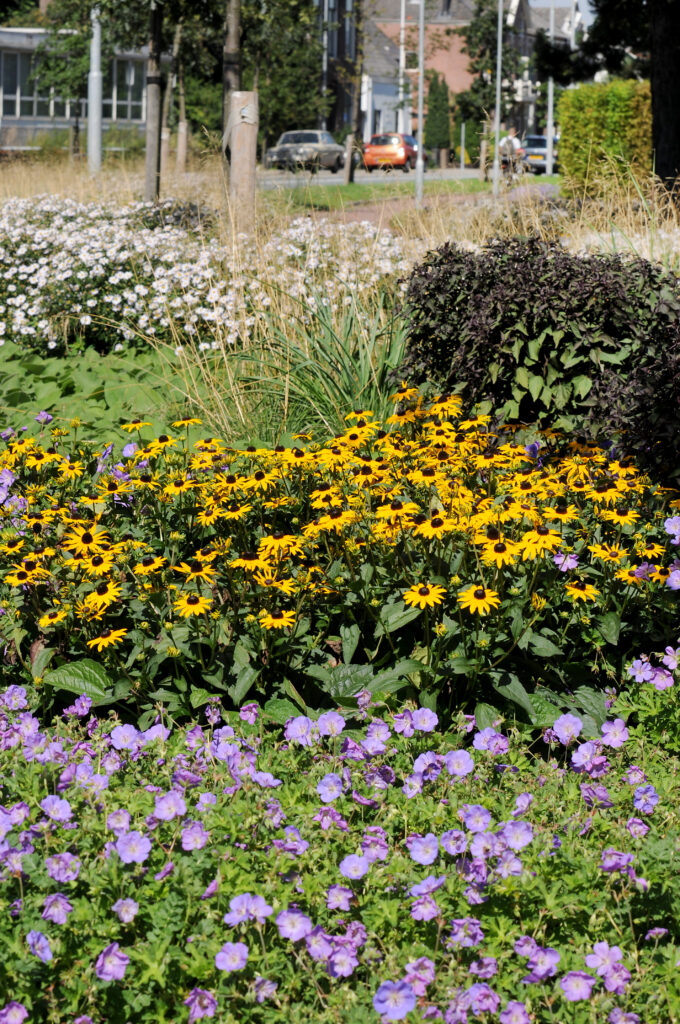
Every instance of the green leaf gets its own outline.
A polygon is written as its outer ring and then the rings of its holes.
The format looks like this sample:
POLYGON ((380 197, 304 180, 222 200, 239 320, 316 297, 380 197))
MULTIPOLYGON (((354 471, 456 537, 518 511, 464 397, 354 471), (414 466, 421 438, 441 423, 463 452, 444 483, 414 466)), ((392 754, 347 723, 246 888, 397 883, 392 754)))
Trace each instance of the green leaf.
POLYGON ((530 637, 529 643, 532 653, 540 657, 544 657, 548 658, 562 655, 561 649, 550 640, 540 634, 532 633, 530 637))
POLYGON ((578 708, 582 709, 592 718, 599 729, 607 718, 607 710, 605 700, 605 696, 603 692, 587 686, 578 686, 574 692, 574 701, 578 708))
POLYGON ((99 705, 113 702, 115 698, 110 691, 111 680, 101 665, 89 659, 82 660, 64 665, 48 673, 44 678, 44 683, 60 690, 65 690, 79 695, 84 694, 91 698, 94 705, 99 705))
POLYGON ((522 389, 526 390, 529 388, 530 378, 527 370, 522 366, 518 366, 515 372, 515 379, 522 389))
POLYGON ((288 700, 280 698, 271 698, 264 706, 263 711, 266 716, 275 722, 283 725, 289 718, 298 716, 300 712, 298 708, 288 700))
POLYGON ((528 380, 528 386, 532 399, 536 401, 544 386, 543 377, 536 375, 531 375, 528 380))
POLYGON ((190 701, 191 707, 195 709, 206 705, 210 700, 212 695, 206 690, 200 687, 192 687, 190 693, 190 701))
POLYGON ((238 673, 236 683, 226 689, 230 697, 236 705, 240 705, 256 681, 260 673, 259 669, 251 665, 245 665, 238 673))
POLYGON ((507 683, 502 685, 493 683, 494 688, 502 697, 515 703, 525 711, 533 725, 535 712, 529 694, 516 676, 512 675, 507 683))
POLYGON ((596 624, 599 631, 602 636, 607 643, 614 645, 618 643, 621 624, 619 616, 616 612, 612 611, 596 619, 596 624))
POLYGON ((546 698, 543 694, 534 692, 529 695, 529 700, 533 710, 532 720, 532 724, 539 728, 545 728, 552 726, 559 714, 558 710, 553 703, 546 698))
POLYGON ((409 608, 402 603, 387 605, 383 608, 380 621, 377 625, 375 631, 376 638, 386 633, 393 633, 419 616, 421 612, 419 608, 409 608))
POLYGON ((572 379, 572 386, 577 397, 582 398, 588 394, 592 387, 593 382, 590 378, 584 375, 578 375, 572 379))
POLYGON ((44 676, 45 671, 55 653, 55 649, 49 648, 42 648, 36 655, 32 662, 32 673, 34 678, 44 676))
POLYGON ((355 623, 349 626, 341 625, 339 631, 342 642, 342 653, 344 664, 350 664, 359 642, 361 635, 361 631, 358 625, 355 623))
POLYGON ((474 711, 475 721, 478 729, 481 730, 485 728, 493 726, 493 723, 501 717, 501 712, 493 706, 483 702, 478 702, 475 706, 474 711))

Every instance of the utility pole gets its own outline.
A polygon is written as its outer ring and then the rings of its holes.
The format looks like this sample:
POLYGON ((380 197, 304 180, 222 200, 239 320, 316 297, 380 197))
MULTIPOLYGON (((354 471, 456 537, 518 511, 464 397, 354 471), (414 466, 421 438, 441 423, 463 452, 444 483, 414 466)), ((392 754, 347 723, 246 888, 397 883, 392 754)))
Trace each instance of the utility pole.
POLYGON ((325 107, 328 89, 328 53, 329 33, 328 29, 329 9, 329 0, 324 0, 323 9, 322 42, 322 95, 324 102, 324 112, 321 124, 322 129, 327 130, 327 117, 325 107))
POLYGON ((406 66, 405 55, 405 12, 406 0, 401 0, 400 15, 399 59, 398 99, 399 107, 398 120, 399 132, 403 134, 410 134, 410 117, 407 121, 407 112, 405 108, 405 70, 406 66))
POLYGON ((501 107, 502 61, 503 21, 503 0, 498 0, 497 46, 496 57, 496 89, 495 102, 496 106, 494 120, 494 145, 493 176, 493 194, 496 198, 499 194, 500 178, 500 129, 501 107))
POLYGON ((149 53, 147 69, 146 124, 145 186, 144 195, 145 201, 152 202, 158 199, 160 188, 160 143, 161 121, 161 51, 163 8, 157 0, 152 0, 150 15, 149 46, 149 53))
POLYGON ((99 7, 94 7, 91 11, 92 34, 90 49, 90 68, 88 76, 88 129, 87 140, 89 169, 92 174, 96 174, 101 170, 102 158, 102 82, 101 59, 101 28, 99 7))
MULTIPOLYGON (((546 148, 546 175, 552 175, 553 169, 554 108, 554 81, 552 76, 549 76, 548 83, 547 135, 546 148)), ((550 0, 549 38, 551 46, 553 45, 555 28, 555 7, 554 0, 550 0)))
POLYGON ((418 125, 417 134, 418 148, 416 160, 415 191, 415 205, 417 209, 422 206, 424 183, 424 133, 423 129, 424 113, 424 45, 425 23, 425 0, 420 0, 419 17, 418 62, 419 69, 418 90, 418 125))

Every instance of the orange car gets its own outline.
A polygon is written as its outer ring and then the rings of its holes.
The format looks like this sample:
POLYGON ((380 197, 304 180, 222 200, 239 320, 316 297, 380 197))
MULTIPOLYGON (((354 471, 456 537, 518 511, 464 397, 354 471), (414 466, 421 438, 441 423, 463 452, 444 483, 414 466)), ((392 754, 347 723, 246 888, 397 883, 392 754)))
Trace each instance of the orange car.
MULTIPOLYGON (((363 158, 364 165, 367 171, 371 172, 376 168, 388 168, 401 167, 405 173, 416 166, 418 143, 414 136, 394 132, 373 135, 369 143, 364 145, 363 158)), ((427 163, 427 153, 423 152, 425 163, 427 163)))

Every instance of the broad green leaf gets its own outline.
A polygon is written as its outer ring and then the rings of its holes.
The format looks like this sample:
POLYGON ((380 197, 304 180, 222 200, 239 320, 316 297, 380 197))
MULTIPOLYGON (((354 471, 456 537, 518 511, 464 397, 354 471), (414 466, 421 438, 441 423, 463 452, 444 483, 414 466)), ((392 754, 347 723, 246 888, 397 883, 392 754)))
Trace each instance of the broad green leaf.
POLYGON ((495 721, 502 717, 501 713, 496 707, 484 702, 479 702, 475 705, 474 712, 475 720, 477 728, 481 730, 492 726, 495 721))
POLYGON ((298 716, 300 713, 299 709, 290 701, 282 698, 272 698, 264 704, 263 713, 270 719, 279 724, 284 724, 289 718, 298 716))
POLYGON ((496 691, 504 698, 512 701, 524 710, 528 715, 532 724, 534 720, 534 709, 529 694, 519 680, 513 675, 508 682, 502 685, 493 684, 496 691))
POLYGON ((344 664, 350 664, 359 642, 361 635, 361 630, 357 624, 353 623, 351 626, 341 625, 339 631, 342 642, 342 653, 344 664))
POLYGON ((79 695, 84 694, 91 698, 94 704, 99 705, 113 702, 115 699, 110 690, 112 683, 108 675, 101 665, 89 659, 63 665, 47 674, 44 678, 44 683, 57 689, 68 691, 79 695))
POLYGON ((385 606, 382 611, 380 621, 377 625, 375 631, 375 636, 378 637, 386 633, 391 633, 397 631, 419 616, 422 611, 418 608, 410 608, 402 603, 385 606))
POLYGON ((199 687, 192 687, 190 691, 190 701, 192 708, 196 709, 205 705, 210 701, 212 694, 203 688, 199 687))
POLYGON ((550 640, 540 634, 532 633, 529 642, 532 653, 538 656, 547 658, 562 655, 561 649, 550 640))
POLYGON ((238 673, 236 683, 229 687, 227 691, 230 697, 237 706, 240 705, 256 681, 260 673, 259 669, 251 665, 245 665, 238 673))
POLYGON ((530 378, 527 370, 523 366, 519 366, 515 371, 515 379, 520 386, 525 390, 529 389, 530 378))
POLYGON ((533 400, 536 401, 544 385, 542 376, 532 375, 528 379, 528 388, 533 400))
POLYGON ((574 692, 574 701, 578 707, 584 710, 594 721, 599 728, 607 720, 607 710, 605 700, 605 696, 603 692, 587 686, 578 686, 574 692))
POLYGON ((614 645, 618 643, 621 624, 619 616, 616 612, 612 611, 596 619, 596 624, 599 631, 602 636, 607 643, 614 645))

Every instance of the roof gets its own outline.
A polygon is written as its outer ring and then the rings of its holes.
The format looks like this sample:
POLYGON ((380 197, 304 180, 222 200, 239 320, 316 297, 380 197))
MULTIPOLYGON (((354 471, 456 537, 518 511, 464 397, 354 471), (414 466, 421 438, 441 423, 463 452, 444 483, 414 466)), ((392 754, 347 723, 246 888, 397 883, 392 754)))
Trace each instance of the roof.
POLYGON ((375 79, 386 78, 393 79, 398 75, 399 59, 399 47, 380 30, 376 23, 369 19, 364 22, 364 71, 375 79))
MULTIPOLYGON (((548 36, 550 24, 550 6, 530 6, 530 23, 529 28, 533 35, 540 30, 544 31, 548 36)), ((569 41, 570 37, 568 29, 565 25, 570 17, 571 9, 569 4, 561 6, 555 6, 554 27, 554 39, 560 41, 569 41)))
MULTIPOLYGON (((425 0, 425 19, 427 23, 450 23, 467 24, 472 18, 474 14, 475 4, 474 0, 425 0)), ((368 19, 373 19, 378 22, 388 23, 392 22, 401 23, 401 0, 367 0, 366 15, 368 19)), ((407 0, 405 4, 406 23, 411 24, 417 23, 419 14, 417 0, 413 3, 407 0)))

